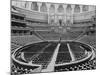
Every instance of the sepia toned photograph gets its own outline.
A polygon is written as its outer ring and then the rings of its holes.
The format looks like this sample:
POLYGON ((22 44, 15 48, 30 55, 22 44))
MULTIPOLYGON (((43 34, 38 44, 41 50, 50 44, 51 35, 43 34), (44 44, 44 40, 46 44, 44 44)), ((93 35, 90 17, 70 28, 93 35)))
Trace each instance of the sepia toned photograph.
POLYGON ((11 0, 11 55, 11 61, 10 65, 11 69, 11 75, 31 74, 40 73, 59 72, 75 71, 90 70, 95 70, 96 68, 96 6, 94 5, 71 4, 63 3, 40 2, 36 1, 25 1, 15 0, 11 0))

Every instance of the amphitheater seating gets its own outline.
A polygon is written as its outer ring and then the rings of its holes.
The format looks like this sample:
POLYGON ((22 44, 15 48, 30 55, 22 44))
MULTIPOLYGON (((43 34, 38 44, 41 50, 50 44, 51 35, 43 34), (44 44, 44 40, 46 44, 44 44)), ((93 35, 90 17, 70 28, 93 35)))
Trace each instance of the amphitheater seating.
MULTIPOLYGON (((13 64, 11 68, 12 72, 11 70, 11 75, 15 75, 26 74, 33 73, 31 72, 35 69, 30 68, 32 69, 28 68, 26 69, 23 67, 18 67, 14 65, 13 64)), ((34 68, 34 67, 33 66, 33 68, 34 68)))
POLYGON ((17 48, 21 46, 13 43, 11 43, 11 51, 15 50, 17 48))
POLYGON ((11 36, 11 42, 13 42, 23 46, 24 45, 28 43, 33 42, 41 41, 39 38, 34 35, 31 36, 31 35, 27 36, 11 36))
POLYGON ((60 38, 61 36, 62 40, 72 40, 76 38, 83 33, 79 31, 74 32, 68 31, 66 33, 62 34, 57 33, 53 31, 37 31, 37 33, 40 33, 38 34, 46 40, 59 40, 59 36, 60 38))
POLYGON ((77 71, 77 70, 79 71, 79 70, 93 70, 93 69, 96 69, 95 65, 96 66, 96 62, 95 62, 95 59, 92 60, 91 61, 87 61, 79 65, 74 65, 73 67, 72 65, 68 66, 66 64, 65 66, 61 66, 61 67, 60 66, 57 66, 55 67, 55 72, 62 72, 62 71, 77 71), (60 68, 59 67, 60 67, 60 68))
POLYGON ((58 35, 60 34, 52 31, 37 31, 38 34, 46 40, 58 40, 60 35, 58 35))
POLYGON ((82 32, 78 31, 73 32, 69 31, 64 34, 62 34, 62 38, 61 36, 62 40, 74 40, 75 39, 82 34, 82 32))
POLYGON ((11 43, 11 55, 15 50, 16 49, 20 47, 20 45, 13 43, 11 43))
POLYGON ((42 30, 51 30, 51 26, 47 24, 35 23, 31 23, 33 24, 28 27, 34 28, 35 31, 42 30))
MULTIPOLYGON (((90 61, 87 61, 79 65, 70 66, 72 65, 69 66, 71 67, 67 67, 66 64, 64 67, 56 66, 54 71, 56 72, 67 71, 75 71, 79 70, 77 71, 82 70, 92 70, 97 68, 95 67, 96 65, 95 59, 94 59, 90 61), (61 68, 56 68, 59 67, 61 68)), ((33 69, 27 69, 29 68, 25 69, 17 67, 14 65, 13 64, 11 68, 12 72, 12 75, 19 74, 24 74, 31 73, 33 69)))
POLYGON ((82 37, 83 38, 78 39, 78 41, 88 44, 94 47, 95 49, 96 47, 96 36, 92 35, 86 35, 82 37))

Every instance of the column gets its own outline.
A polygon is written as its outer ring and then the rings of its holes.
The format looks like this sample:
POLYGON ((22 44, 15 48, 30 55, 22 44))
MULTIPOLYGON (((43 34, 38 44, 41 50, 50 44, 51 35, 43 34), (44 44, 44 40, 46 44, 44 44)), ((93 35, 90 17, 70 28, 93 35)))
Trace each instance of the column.
POLYGON ((71 23, 73 24, 74 17, 73 14, 74 16, 74 11, 75 5, 71 5, 72 10, 71 13, 71 23))
POLYGON ((58 19, 57 18, 58 15, 57 14, 58 4, 55 4, 55 22, 56 24, 58 19))
POLYGON ((80 7, 80 13, 82 13, 82 9, 83 5, 79 5, 80 7))
POLYGON ((64 9, 64 22, 66 25, 66 19, 67 21, 66 17, 67 13, 66 14, 66 9, 67 5, 63 5, 64 9))
POLYGON ((30 8, 29 7, 29 2, 26 1, 25 6, 26 9, 30 8))
POLYGON ((40 8, 42 4, 43 3, 37 2, 38 8, 39 13, 40 12, 40 8))
POLYGON ((48 18, 48 25, 50 23, 49 18, 50 13, 49 12, 50 4, 48 3, 46 3, 47 8, 48 18))
POLYGON ((28 5, 27 9, 30 10, 31 10, 31 3, 33 2, 28 2, 28 5))

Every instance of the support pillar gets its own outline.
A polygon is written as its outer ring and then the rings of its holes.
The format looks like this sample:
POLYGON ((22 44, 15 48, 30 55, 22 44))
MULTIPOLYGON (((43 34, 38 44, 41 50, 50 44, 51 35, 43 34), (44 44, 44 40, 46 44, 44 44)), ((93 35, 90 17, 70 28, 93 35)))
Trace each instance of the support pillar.
POLYGON ((71 5, 72 10, 71 13, 71 22, 73 25, 74 17, 74 11, 75 5, 71 5))
POLYGON ((38 7, 38 12, 40 12, 41 3, 39 2, 37 3, 38 7))
POLYGON ((48 20, 48 24, 51 22, 49 21, 50 19, 49 20, 50 16, 49 18, 50 13, 49 12, 50 4, 46 4, 47 8, 48 20))
POLYGON ((80 13, 84 12, 82 11, 83 5, 80 5, 80 13))
POLYGON ((28 2, 28 6, 27 9, 30 10, 31 10, 31 6, 32 2, 28 2))
POLYGON ((57 12, 58 6, 59 5, 55 4, 55 22, 56 24, 58 19, 57 16, 57 12))

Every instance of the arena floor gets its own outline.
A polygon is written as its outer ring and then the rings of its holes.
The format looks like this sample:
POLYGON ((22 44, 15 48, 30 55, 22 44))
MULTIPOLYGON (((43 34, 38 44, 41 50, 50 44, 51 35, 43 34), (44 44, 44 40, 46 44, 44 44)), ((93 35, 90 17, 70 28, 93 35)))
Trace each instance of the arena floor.
POLYGON ((72 41, 65 41, 67 42, 63 41, 47 41, 45 42, 31 43, 24 46, 20 48, 16 49, 12 55, 13 62, 16 62, 17 64, 17 67, 21 68, 22 67, 18 66, 18 64, 21 64, 25 66, 37 66, 39 68, 38 72, 52 72, 56 71, 56 67, 59 66, 68 66, 73 64, 75 66, 76 64, 83 63, 88 60, 91 60, 95 58, 94 55, 95 52, 94 51, 95 49, 91 47, 91 46, 80 42, 72 41), (40 67, 41 65, 41 69, 40 67))

